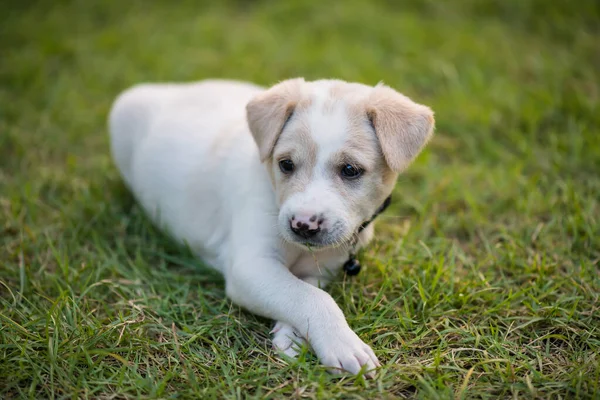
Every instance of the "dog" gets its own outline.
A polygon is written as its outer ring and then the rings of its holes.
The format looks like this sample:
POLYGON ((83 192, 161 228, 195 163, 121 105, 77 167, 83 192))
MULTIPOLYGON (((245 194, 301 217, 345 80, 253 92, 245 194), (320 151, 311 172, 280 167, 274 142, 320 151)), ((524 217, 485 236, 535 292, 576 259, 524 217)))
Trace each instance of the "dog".
POLYGON ((322 289, 336 276, 350 255, 369 242, 373 235, 372 217, 391 194, 398 176, 414 159, 432 136, 434 120, 432 111, 385 85, 370 86, 338 80, 307 81, 297 78, 283 81, 267 89, 250 83, 222 80, 208 80, 190 83, 141 84, 125 91, 114 102, 109 117, 109 126, 112 155, 125 183, 154 223, 179 242, 187 245, 208 265, 220 271, 225 279, 227 296, 236 304, 256 314, 276 321, 272 334, 274 348, 294 358, 303 344, 309 343, 323 365, 333 372, 362 373, 371 378, 380 364, 373 350, 353 332, 333 298, 322 289))

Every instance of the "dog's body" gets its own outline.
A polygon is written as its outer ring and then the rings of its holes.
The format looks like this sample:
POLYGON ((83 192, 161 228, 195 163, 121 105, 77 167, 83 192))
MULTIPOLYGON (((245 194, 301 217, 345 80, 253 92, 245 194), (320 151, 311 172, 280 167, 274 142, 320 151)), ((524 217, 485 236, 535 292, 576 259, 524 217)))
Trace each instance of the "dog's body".
POLYGON ((110 131, 113 156, 126 183, 154 222, 197 253, 207 264, 219 270, 225 277, 228 296, 236 303, 260 315, 276 320, 274 346, 293 357, 297 351, 297 343, 307 339, 325 366, 356 372, 374 369, 379 364, 372 350, 349 328, 341 311, 330 296, 318 287, 327 284, 348 257, 350 247, 364 245, 373 236, 372 224, 358 234, 357 227, 369 218, 391 191, 398 173, 415 157, 429 137, 434 122, 430 110, 385 87, 373 87, 336 81, 307 82, 297 79, 284 82, 268 90, 251 84, 228 81, 206 81, 190 84, 156 84, 140 85, 125 92, 116 101, 110 116, 110 131))

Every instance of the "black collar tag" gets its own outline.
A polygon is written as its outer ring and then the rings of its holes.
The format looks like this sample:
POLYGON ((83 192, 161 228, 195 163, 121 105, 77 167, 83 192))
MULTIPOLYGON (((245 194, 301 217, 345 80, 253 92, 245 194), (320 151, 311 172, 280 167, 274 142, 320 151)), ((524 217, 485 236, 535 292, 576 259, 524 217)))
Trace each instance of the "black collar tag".
POLYGON ((361 266, 358 260, 357 260, 354 247, 356 246, 356 241, 358 240, 358 236, 369 224, 375 220, 375 218, 387 209, 391 202, 391 195, 385 199, 383 203, 376 211, 370 219, 362 223, 359 227, 356 233, 355 237, 355 241, 352 246, 352 250, 350 251, 349 258, 344 264, 343 267, 344 270, 347 275, 352 276, 358 275, 361 270, 361 266))
POLYGON ((343 268, 346 274, 350 276, 353 276, 358 275, 361 269, 361 265, 357 259, 356 259, 355 255, 351 253, 348 260, 344 263, 343 268))

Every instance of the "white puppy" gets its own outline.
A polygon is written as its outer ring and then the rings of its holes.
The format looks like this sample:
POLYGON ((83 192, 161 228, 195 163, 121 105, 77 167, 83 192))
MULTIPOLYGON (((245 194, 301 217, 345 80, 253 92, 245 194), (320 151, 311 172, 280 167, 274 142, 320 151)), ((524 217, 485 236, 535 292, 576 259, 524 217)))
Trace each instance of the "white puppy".
POLYGON ((434 122, 432 110, 383 85, 371 86, 334 80, 306 81, 301 78, 281 82, 268 90, 248 83, 212 80, 189 84, 143 84, 128 90, 117 99, 112 109, 109 122, 113 157, 126 183, 153 221, 180 242, 187 244, 209 265, 220 271, 226 279, 226 292, 233 302, 259 315, 276 320, 273 345, 293 357, 297 351, 297 343, 307 340, 323 364, 331 368, 355 373, 369 371, 380 365, 374 353, 349 327, 342 312, 329 294, 320 289, 338 272, 352 251, 372 238, 373 224, 360 230, 391 193, 399 172, 409 165, 431 136, 434 122))

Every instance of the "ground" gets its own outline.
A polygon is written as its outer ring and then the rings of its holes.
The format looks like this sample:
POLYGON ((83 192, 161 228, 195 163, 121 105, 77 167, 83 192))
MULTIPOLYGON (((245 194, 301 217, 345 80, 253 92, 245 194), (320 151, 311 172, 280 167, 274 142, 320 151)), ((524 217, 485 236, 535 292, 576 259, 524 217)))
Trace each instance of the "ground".
POLYGON ((600 398, 600 84, 600 4, 596 1, 509 0, 289 2, 245 1, 5 1, 0 18, 0 393, 3 398, 359 398, 600 398), (371 84, 382 81, 434 109, 438 126, 433 142, 398 182, 392 206, 378 221, 376 241, 359 256, 366 269, 356 278, 340 278, 330 289, 359 336, 373 347, 383 364, 375 381, 329 375, 307 351, 296 361, 278 359, 269 342, 271 322, 248 314, 225 299, 222 279, 151 227, 123 185, 109 155, 105 120, 112 100, 123 89, 140 81, 189 80, 218 77, 248 80, 267 85, 295 75, 307 78, 334 77, 371 84))

